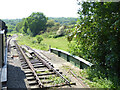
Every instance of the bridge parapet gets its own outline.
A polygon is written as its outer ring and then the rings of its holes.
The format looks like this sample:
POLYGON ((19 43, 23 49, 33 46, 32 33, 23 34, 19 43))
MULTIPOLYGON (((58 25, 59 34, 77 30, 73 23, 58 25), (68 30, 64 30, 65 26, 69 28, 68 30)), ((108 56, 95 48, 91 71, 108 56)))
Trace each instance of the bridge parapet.
POLYGON ((65 51, 53 48, 48 49, 51 51, 49 52, 51 52, 58 55, 60 57, 61 57, 69 62, 70 62, 81 69, 89 67, 92 67, 93 65, 93 64, 85 60, 84 59, 77 56, 71 54, 65 51))

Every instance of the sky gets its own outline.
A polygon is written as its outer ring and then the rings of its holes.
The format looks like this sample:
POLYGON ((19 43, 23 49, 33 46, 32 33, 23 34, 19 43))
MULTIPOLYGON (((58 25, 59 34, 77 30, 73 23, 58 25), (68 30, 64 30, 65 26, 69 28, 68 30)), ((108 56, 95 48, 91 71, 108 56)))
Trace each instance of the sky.
POLYGON ((45 13, 43 14, 47 17, 78 17, 77 10, 78 12, 79 6, 77 4, 77 0, 0 0, 0 19, 18 19, 25 18, 32 14, 32 12, 40 12, 45 13))

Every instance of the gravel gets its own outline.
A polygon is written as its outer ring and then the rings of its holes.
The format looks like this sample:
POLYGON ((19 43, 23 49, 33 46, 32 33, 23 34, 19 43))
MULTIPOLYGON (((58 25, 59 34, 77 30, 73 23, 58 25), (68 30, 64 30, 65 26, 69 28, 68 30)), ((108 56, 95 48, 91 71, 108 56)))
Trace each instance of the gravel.
POLYGON ((8 80, 6 84, 7 88, 10 89, 21 89, 19 90, 23 89, 26 89, 27 88, 26 79, 24 72, 22 69, 20 59, 19 61, 19 57, 15 57, 11 58, 11 52, 14 52, 14 50, 10 52, 8 52, 8 75, 7 73, 8 77, 7 80, 8 78, 8 80))

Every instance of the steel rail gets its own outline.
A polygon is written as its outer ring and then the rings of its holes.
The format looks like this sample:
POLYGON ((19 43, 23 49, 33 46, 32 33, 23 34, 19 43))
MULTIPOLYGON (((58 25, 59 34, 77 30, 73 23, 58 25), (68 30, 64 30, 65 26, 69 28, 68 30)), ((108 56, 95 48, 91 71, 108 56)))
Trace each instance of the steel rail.
POLYGON ((8 52, 10 52, 10 42, 12 38, 11 36, 10 39, 8 41, 8 46, 7 44, 8 48, 8 52))
POLYGON ((65 78, 61 75, 63 74, 61 74, 50 65, 40 56, 37 52, 28 46, 26 46, 30 49, 31 49, 38 58, 40 60, 41 60, 43 64, 47 66, 50 70, 54 70, 52 71, 54 72, 63 79, 64 79, 66 83, 70 86, 70 82, 65 78))
POLYGON ((27 57, 24 53, 23 51, 17 43, 15 40, 15 42, 16 44, 22 54, 28 65, 32 71, 40 87, 41 88, 45 87, 44 86, 37 75, 37 73, 36 73, 34 68, 31 63, 27 57))
POLYGON ((82 80, 78 78, 76 74, 75 74, 70 68, 68 72, 70 72, 79 82, 84 88, 90 88, 85 84, 84 84, 82 80))

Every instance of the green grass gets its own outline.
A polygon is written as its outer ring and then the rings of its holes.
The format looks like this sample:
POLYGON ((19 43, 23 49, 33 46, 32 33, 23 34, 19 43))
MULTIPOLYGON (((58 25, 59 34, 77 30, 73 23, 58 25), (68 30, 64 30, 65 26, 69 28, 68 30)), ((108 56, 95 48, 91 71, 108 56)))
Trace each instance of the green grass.
POLYGON ((47 44, 47 45, 51 45, 52 49, 53 48, 61 49, 67 51, 68 49, 68 40, 67 42, 65 35, 64 37, 54 38, 43 38, 45 39, 41 42, 47 44))
POLYGON ((18 39, 18 43, 21 45, 27 45, 31 47, 32 48, 44 50, 49 50, 49 46, 50 44, 51 48, 55 48, 67 51, 68 49, 68 42, 65 36, 64 37, 54 38, 43 38, 43 40, 40 45, 39 43, 38 45, 36 37, 24 36, 19 36, 18 39))

